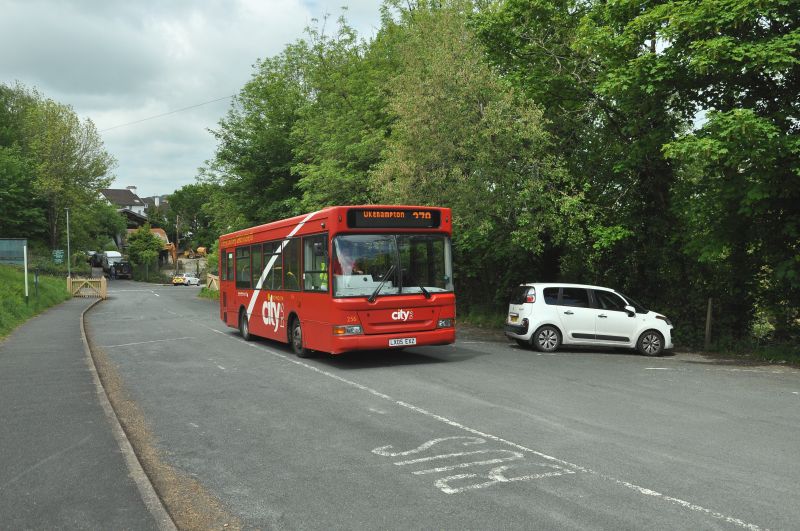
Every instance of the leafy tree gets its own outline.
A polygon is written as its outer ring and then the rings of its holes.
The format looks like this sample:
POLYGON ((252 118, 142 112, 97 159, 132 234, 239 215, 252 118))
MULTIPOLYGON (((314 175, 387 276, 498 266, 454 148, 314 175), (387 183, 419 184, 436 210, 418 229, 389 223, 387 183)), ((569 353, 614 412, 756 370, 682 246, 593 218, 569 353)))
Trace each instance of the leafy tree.
POLYGON ((219 235, 212 227, 211 215, 203 208, 208 202, 216 191, 220 189, 220 185, 206 182, 186 185, 169 195, 169 202, 170 208, 166 217, 168 226, 175 227, 176 221, 180 221, 179 230, 181 234, 191 234, 189 244, 193 247, 204 246, 208 247, 219 235))
POLYGON ((569 220, 581 217, 581 194, 569 181, 557 157, 551 156, 550 137, 544 129, 542 111, 492 72, 485 61, 481 45, 466 24, 471 3, 456 1, 432 8, 420 4, 409 10, 401 10, 400 22, 406 31, 399 49, 402 67, 390 84, 391 108, 397 118, 382 162, 373 173, 375 196, 393 202, 452 206, 461 301, 479 307, 506 305, 508 288, 536 269, 545 274, 541 257, 548 243, 566 238, 570 231, 569 220))
POLYGON ((224 225, 234 225, 229 221, 240 218, 248 224, 262 223, 282 218, 299 212, 299 193, 295 188, 297 177, 292 174, 293 151, 289 136, 300 110, 310 96, 305 79, 309 52, 306 42, 301 41, 290 45, 278 56, 261 60, 256 63, 256 71, 235 99, 226 117, 221 121, 217 130, 212 132, 219 142, 214 160, 208 163, 201 174, 202 180, 224 186, 224 196, 217 195, 211 200, 225 203, 224 217, 228 220, 224 225))
MULTIPOLYGON (((489 6, 472 20, 493 61, 509 79, 543 105, 572 175, 588 175, 587 197, 597 207, 587 233, 599 253, 565 256, 565 272, 584 269, 635 292, 647 292, 650 285, 691 282, 696 298, 687 302, 684 293, 670 295, 668 290, 649 290, 669 312, 672 307, 687 324, 701 322, 705 296, 719 297, 726 310, 725 333, 736 336, 746 333, 756 302, 770 300, 773 307, 797 308, 797 205, 798 43, 797 7, 793 1, 757 2, 742 0, 622 1, 509 0, 489 6)), ((793 321, 797 312, 787 311, 785 320, 793 321)))
POLYGON ((47 234, 42 201, 34 193, 31 177, 34 170, 34 163, 23 151, 20 144, 25 117, 30 108, 35 105, 35 99, 20 85, 11 87, 0 83, 0 233, 7 237, 25 237, 29 239, 43 238, 47 234))
POLYGON ((704 123, 665 145, 664 153, 680 167, 680 180, 674 188, 676 211, 689 228, 682 236, 683 249, 714 273, 716 293, 727 312, 732 336, 747 333, 757 304, 764 305, 772 315, 779 340, 797 334, 800 309, 800 140, 800 23, 796 1, 751 2, 740 0, 706 0, 698 2, 673 2, 644 11, 634 23, 664 41, 664 48, 653 60, 653 67, 667 74, 657 77, 654 82, 674 87, 673 108, 687 116, 699 109, 705 113, 704 123))
POLYGON ((35 195, 30 177, 32 170, 32 162, 24 156, 18 146, 10 147, 0 147, 0 233, 7 237, 25 237, 31 239, 43 238, 46 234, 46 227, 42 202, 35 195))
POLYGON ((149 275, 149 269, 152 265, 155 268, 159 254, 163 247, 163 241, 157 236, 151 232, 150 224, 146 224, 137 230, 129 234, 127 239, 128 249, 128 253, 131 263, 135 266, 144 266, 147 271, 146 279, 149 275))
POLYGON ((297 187, 303 192, 302 210, 314 210, 328 205, 369 203, 373 199, 369 189, 369 173, 380 160, 392 119, 388 112, 384 81, 393 71, 392 41, 385 30, 371 43, 359 40, 357 34, 341 17, 338 22, 338 29, 334 36, 325 35, 324 31, 312 28, 307 29, 310 39, 305 78, 314 95, 300 110, 291 137, 296 162, 291 169, 300 177, 297 187))
POLYGON ((114 207, 101 200, 96 200, 86 204, 80 205, 70 209, 70 237, 73 249, 82 250, 94 250, 101 251, 105 249, 106 245, 118 235, 124 234, 127 226, 125 218, 118 213, 114 207))
POLYGON ((36 193, 45 203, 50 244, 55 248, 59 242, 65 215, 65 208, 95 201, 99 191, 110 184, 111 178, 107 176, 116 161, 104 150, 100 137, 91 121, 81 122, 70 107, 48 99, 38 99, 26 116, 23 131, 23 148, 35 164, 33 168, 33 182, 36 193))

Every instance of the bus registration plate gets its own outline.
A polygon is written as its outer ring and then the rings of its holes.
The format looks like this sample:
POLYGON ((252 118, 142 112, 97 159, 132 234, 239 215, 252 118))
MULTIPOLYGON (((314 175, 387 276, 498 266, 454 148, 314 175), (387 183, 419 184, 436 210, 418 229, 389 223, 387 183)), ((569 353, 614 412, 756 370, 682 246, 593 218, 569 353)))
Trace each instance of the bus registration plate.
POLYGON ((389 346, 407 346, 416 345, 416 338, 398 338, 394 339, 389 339, 389 346))

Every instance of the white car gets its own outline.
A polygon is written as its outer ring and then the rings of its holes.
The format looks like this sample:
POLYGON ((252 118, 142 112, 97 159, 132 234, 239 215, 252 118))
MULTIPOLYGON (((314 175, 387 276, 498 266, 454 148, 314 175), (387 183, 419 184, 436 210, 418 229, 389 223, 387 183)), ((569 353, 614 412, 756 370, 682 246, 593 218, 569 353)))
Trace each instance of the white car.
POLYGON ((183 273, 185 274, 179 274, 174 276, 172 280, 173 285, 188 285, 186 286, 195 285, 199 285, 200 281, 198 277, 192 276, 194 275, 183 273))
POLYGON ((553 352, 562 345, 582 345, 634 348, 646 356, 657 356, 672 348, 672 323, 663 315, 648 310, 631 298, 609 288, 588 285, 553 283, 531 283, 520 285, 515 291, 510 303, 505 328, 505 334, 522 346, 531 346, 542 352, 553 352))

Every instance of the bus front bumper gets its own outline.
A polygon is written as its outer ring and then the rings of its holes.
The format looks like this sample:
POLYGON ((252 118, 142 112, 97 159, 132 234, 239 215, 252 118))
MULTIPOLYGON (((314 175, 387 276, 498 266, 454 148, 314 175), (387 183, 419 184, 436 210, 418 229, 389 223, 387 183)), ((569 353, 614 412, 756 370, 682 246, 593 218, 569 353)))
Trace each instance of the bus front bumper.
POLYGON ((339 354, 350 351, 377 350, 389 350, 408 347, 430 346, 451 344, 455 342, 455 328, 450 327, 432 330, 393 334, 378 334, 343 336, 333 336, 331 354, 339 354))

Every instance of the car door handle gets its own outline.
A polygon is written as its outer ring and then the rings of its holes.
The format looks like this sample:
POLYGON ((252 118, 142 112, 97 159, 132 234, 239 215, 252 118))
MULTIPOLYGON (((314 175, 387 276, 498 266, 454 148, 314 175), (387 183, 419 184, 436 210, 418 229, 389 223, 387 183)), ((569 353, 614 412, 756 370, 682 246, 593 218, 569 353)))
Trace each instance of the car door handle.
POLYGON ((575 313, 571 311, 565 311, 564 313, 567 315, 572 315, 575 313))
POLYGON ((600 318, 607 318, 607 315, 605 314, 601 314, 597 316, 600 318))

